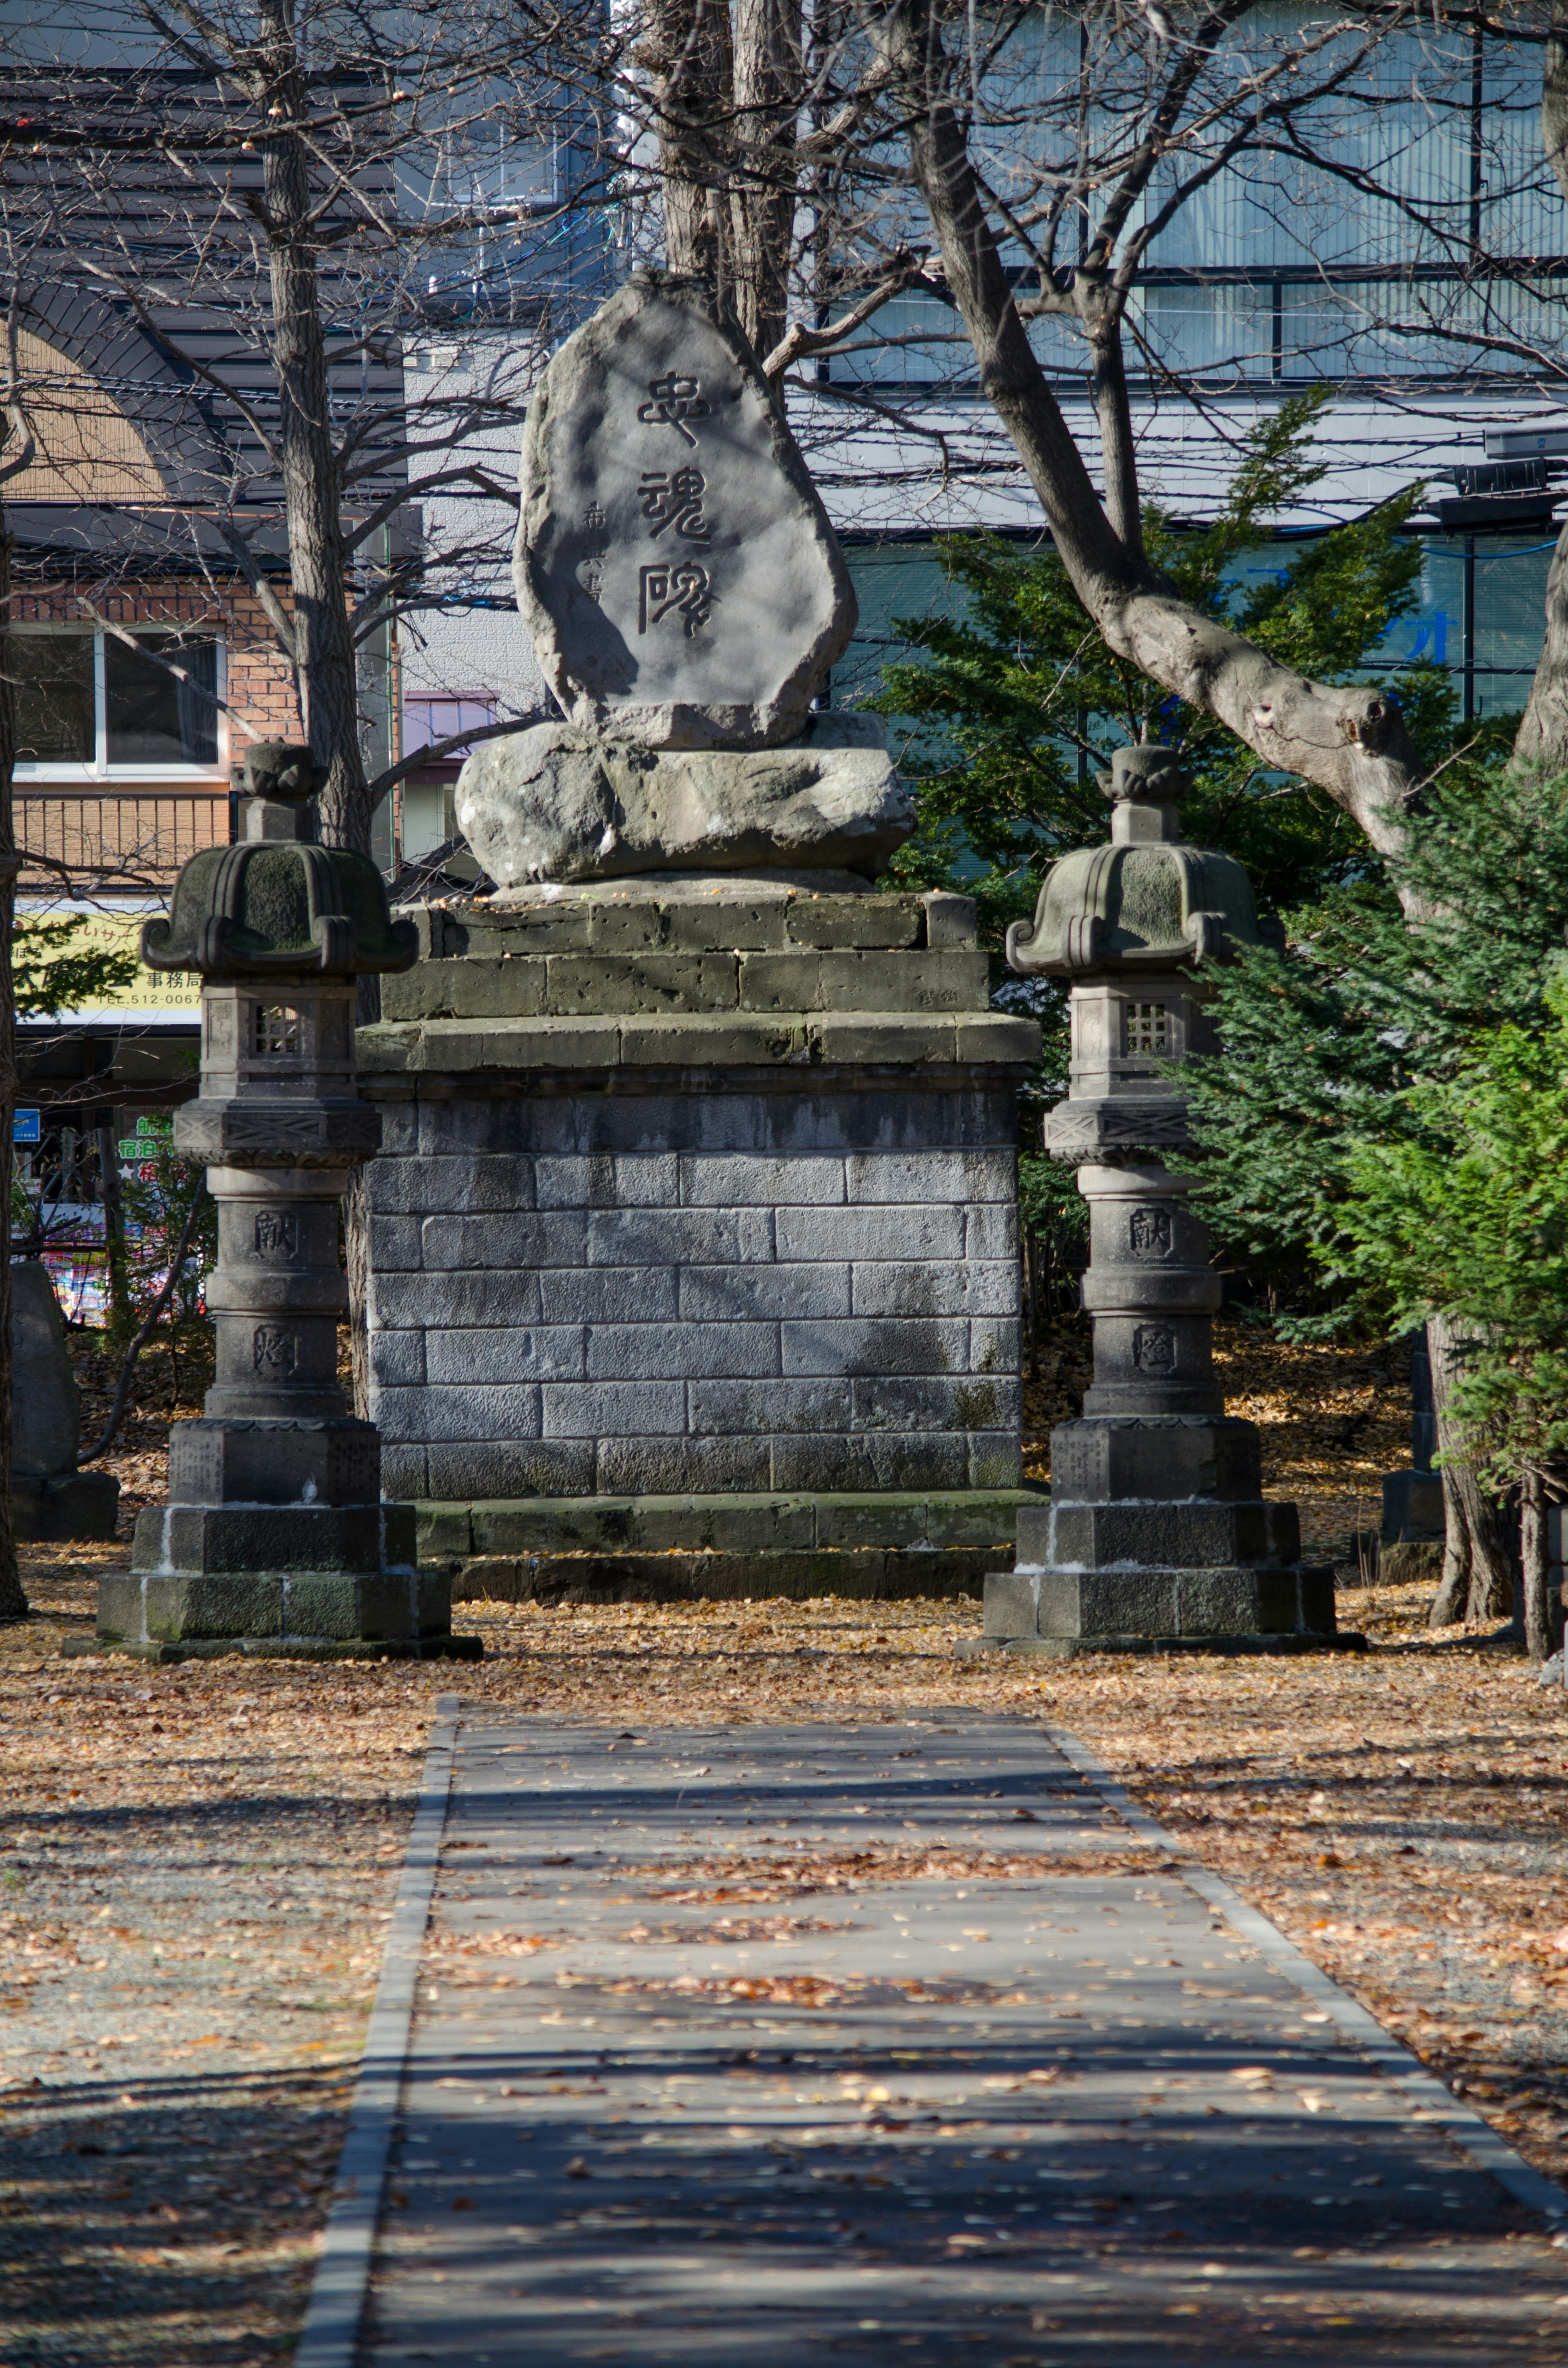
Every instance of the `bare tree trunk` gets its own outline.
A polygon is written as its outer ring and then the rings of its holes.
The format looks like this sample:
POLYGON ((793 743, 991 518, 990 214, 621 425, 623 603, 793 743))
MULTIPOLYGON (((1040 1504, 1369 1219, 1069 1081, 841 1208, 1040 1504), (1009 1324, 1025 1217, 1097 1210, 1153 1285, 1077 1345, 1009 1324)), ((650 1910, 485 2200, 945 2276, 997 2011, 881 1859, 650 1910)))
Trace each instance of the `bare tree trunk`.
MULTIPOLYGON (((1515 763, 1540 767, 1548 771, 1568 770, 1568 530, 1565 527, 1550 567, 1545 605, 1546 637, 1527 707, 1512 752, 1515 763)), ((1568 200, 1568 27, 1558 23, 1550 28, 1544 49, 1540 125, 1543 149, 1564 197, 1568 200)))
POLYGON ((370 1272, 369 1195, 364 1167, 355 1168, 345 1198, 343 1222, 346 1262, 349 1298, 349 1336, 352 1406, 356 1417, 369 1419, 370 1360, 369 1339, 368 1304, 370 1272))
POLYGON ((726 175, 722 165, 733 120, 733 72, 730 21, 726 0, 659 0, 646 55, 654 68, 666 263, 669 270, 702 278, 722 296, 730 294, 726 229, 726 175))
POLYGON ((1514 1604, 1514 1559, 1506 1512, 1484 1496, 1471 1470, 1460 1460, 1461 1444, 1449 1416, 1456 1363, 1453 1328, 1443 1317, 1433 1317, 1427 1324, 1434 1407, 1439 1448, 1444 1452, 1443 1481, 1446 1545, 1443 1577, 1428 1617, 1433 1627, 1462 1621, 1483 1622, 1508 1616, 1514 1604))
POLYGON ((1550 1561, 1548 1539, 1548 1505, 1543 1475, 1538 1467, 1527 1467, 1522 1477, 1520 1496, 1519 1553, 1526 1642, 1530 1659, 1539 1664, 1549 1658, 1551 1650, 1548 1582, 1550 1561))
POLYGON ((17 863, 12 791, 15 748, 15 692, 10 644, 10 538, 0 520, 0 1186, 6 1215, 5 1256, 0 1258, 0 1621, 26 1618, 29 1610, 17 1566, 11 1475, 12 1395, 10 1226, 14 1118, 17 1087, 15 1004, 12 962, 17 863))
MULTIPOLYGON (((948 64, 926 0, 912 0, 884 22, 881 36, 908 110, 911 166, 937 237, 947 280, 974 349, 981 387, 1014 442, 1045 512, 1055 547, 1080 598, 1113 652, 1197 708, 1218 718, 1269 765, 1310 779, 1349 812, 1380 853, 1398 851, 1400 816, 1419 786, 1419 763, 1397 706, 1373 691, 1310 682, 1181 599, 1165 577, 1115 532, 1028 340, 1004 268, 960 123, 943 96, 948 64)), ((1114 384, 1102 366, 1097 386, 1114 396, 1114 384)), ((1129 497, 1123 482, 1114 495, 1124 515, 1129 497)))
POLYGON ((347 557, 342 531, 338 464, 333 440, 326 349, 321 313, 318 258, 307 151, 299 131, 286 127, 305 120, 310 101, 290 14, 282 0, 263 0, 261 56, 267 71, 267 114, 280 113, 284 127, 264 135, 263 197, 269 249, 273 347, 279 401, 279 433, 300 677, 304 697, 306 735, 325 780, 319 799, 323 840, 369 852, 371 815, 360 740, 356 655, 348 611, 347 557))
POLYGON ((734 311, 756 354, 766 359, 782 339, 788 324, 790 276, 797 192, 797 118, 801 97, 802 29, 801 0, 735 0, 733 90, 736 113, 736 171, 730 199, 734 311))
POLYGON ((1135 440, 1125 370, 1120 312, 1097 296, 1089 310, 1092 370, 1092 392, 1100 429, 1108 518, 1121 545, 1134 560, 1143 561, 1144 552, 1135 440))
POLYGON ((1514 742, 1512 760, 1516 765, 1538 767, 1549 773, 1568 769, 1568 529, 1565 526, 1551 563, 1545 598, 1545 633, 1540 658, 1532 682, 1529 699, 1514 742))

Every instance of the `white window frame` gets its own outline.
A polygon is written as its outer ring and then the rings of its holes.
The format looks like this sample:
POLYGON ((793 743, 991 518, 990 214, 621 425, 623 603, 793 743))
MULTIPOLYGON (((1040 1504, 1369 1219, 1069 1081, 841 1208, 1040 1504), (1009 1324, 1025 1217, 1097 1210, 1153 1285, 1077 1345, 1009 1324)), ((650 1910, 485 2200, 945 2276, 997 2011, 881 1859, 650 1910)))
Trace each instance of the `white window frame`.
MULTIPOLYGON (((100 629, 24 624, 11 628, 16 640, 58 636, 94 641, 94 757, 91 762, 46 763, 17 761, 13 771, 17 785, 87 783, 204 783, 228 780, 230 769, 229 718, 222 707, 215 713, 217 755, 211 765, 189 765, 171 761, 153 764, 109 764, 108 754, 106 635, 100 629)), ((227 697, 227 645, 221 634, 211 635, 217 645, 216 689, 220 700, 227 697)), ((134 636, 138 632, 167 633, 178 627, 154 623, 127 628, 134 636)))

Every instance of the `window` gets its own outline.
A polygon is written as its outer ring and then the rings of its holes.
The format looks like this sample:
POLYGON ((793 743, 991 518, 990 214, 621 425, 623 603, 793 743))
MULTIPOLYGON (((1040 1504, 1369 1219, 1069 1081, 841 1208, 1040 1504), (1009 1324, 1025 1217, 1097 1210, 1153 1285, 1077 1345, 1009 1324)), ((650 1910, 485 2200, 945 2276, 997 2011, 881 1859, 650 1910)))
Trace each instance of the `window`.
POLYGON ((255 1010, 254 1052, 261 1055, 298 1054, 299 1050, 299 1025, 301 1014, 298 1008, 291 1007, 256 1007, 255 1010))
POLYGON ((16 665, 16 756, 17 764, 91 765, 96 757, 95 636, 16 634, 11 644, 16 665))
POLYGON ((189 638, 166 631, 137 631, 134 648, 112 635, 21 631, 11 639, 17 679, 17 769, 24 774, 44 768, 85 770, 220 769, 219 697, 222 692, 222 643, 210 637, 189 638))
POLYGON ((1171 1051, 1167 1005, 1162 1002, 1133 1002, 1125 1007, 1125 1051, 1128 1055, 1167 1055, 1171 1051))
POLYGON ((213 766, 217 763, 217 644, 210 640, 181 645, 176 635, 147 633, 137 636, 141 647, 132 649, 116 639, 104 637, 105 699, 108 765, 176 765, 213 766), (165 655, 182 669, 183 679, 143 650, 165 655))

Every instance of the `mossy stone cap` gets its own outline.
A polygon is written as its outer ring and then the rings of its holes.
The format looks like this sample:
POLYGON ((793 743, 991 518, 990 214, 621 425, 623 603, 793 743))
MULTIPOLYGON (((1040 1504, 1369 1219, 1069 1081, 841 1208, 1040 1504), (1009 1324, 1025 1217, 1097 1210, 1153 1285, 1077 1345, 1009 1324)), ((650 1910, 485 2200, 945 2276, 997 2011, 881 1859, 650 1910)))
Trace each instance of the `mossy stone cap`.
POLYGON ((1074 850, 1055 862, 1042 884, 1032 925, 1013 923, 1006 940, 1009 966, 1020 974, 1077 974, 1183 966, 1201 960, 1223 960, 1240 948, 1275 940, 1259 928, 1252 885, 1243 866, 1225 853, 1189 846, 1176 836, 1175 807, 1188 785, 1171 751, 1146 745, 1116 750, 1110 773, 1097 779, 1117 810, 1114 843, 1074 850))
POLYGON ((233 979, 285 973, 342 976, 406 970, 418 956, 415 925, 391 919, 383 877, 368 855, 305 841, 267 839, 203 850, 185 864, 176 882, 171 916, 146 923, 142 933, 141 958, 152 970, 190 970, 208 977, 233 979))

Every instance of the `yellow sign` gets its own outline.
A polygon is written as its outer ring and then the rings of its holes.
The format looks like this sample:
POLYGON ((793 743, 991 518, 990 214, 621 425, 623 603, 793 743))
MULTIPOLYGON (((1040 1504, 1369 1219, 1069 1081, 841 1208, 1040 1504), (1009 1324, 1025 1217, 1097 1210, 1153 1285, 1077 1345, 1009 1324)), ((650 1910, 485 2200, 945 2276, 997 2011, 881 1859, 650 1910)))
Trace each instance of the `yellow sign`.
MULTIPOLYGON (((201 979, 199 973, 153 971, 139 962, 135 976, 126 984, 100 989, 90 1008, 60 1012, 60 1020, 82 1020, 101 1016, 199 1016, 201 979)), ((42 922, 74 921, 78 925, 62 950, 79 955, 95 951, 138 955, 143 922, 159 915, 160 908, 122 913, 58 904, 50 907, 18 911, 19 922, 33 918, 42 922)))

